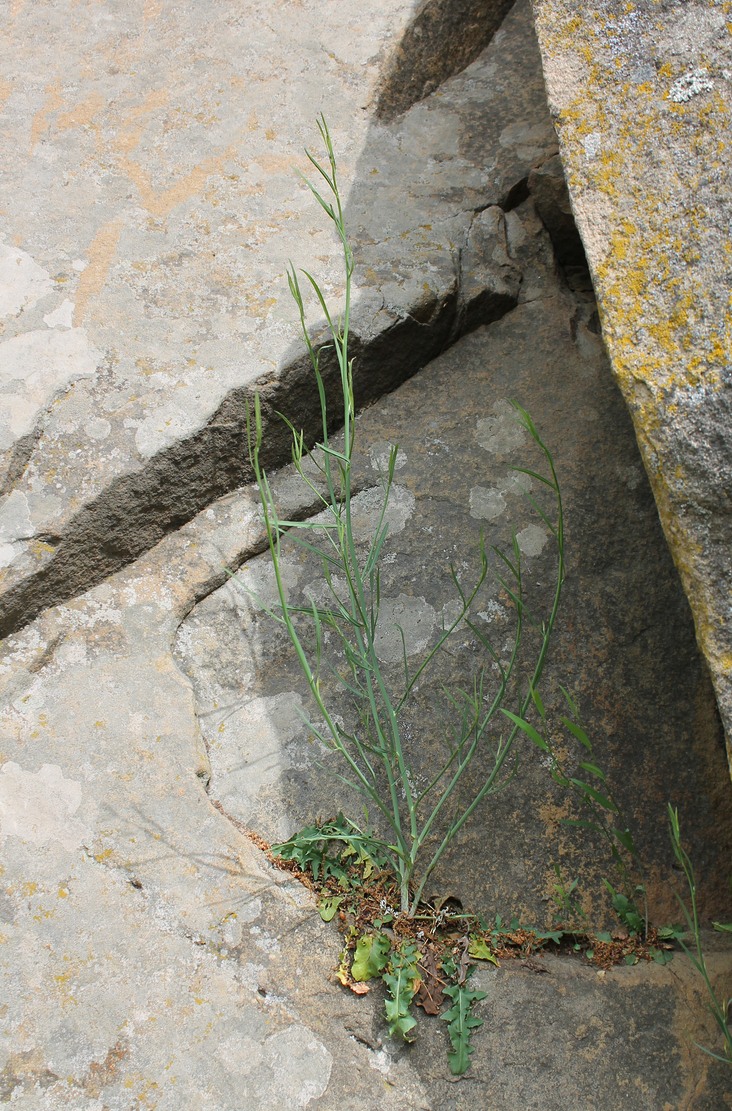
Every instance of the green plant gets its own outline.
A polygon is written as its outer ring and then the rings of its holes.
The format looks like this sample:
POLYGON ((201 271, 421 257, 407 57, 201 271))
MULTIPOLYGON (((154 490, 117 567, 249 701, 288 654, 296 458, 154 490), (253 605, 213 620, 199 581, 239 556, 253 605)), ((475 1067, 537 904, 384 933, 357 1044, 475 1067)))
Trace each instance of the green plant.
MULTIPOLYGON (((279 602, 266 610, 287 632, 323 724, 306 719, 310 731, 342 758, 340 779, 363 796, 385 834, 373 838, 398 879, 400 912, 415 915, 428 878, 450 844, 484 798, 500 790, 513 772, 510 757, 521 727, 514 722, 494 734, 506 698, 516 698, 517 719, 525 715, 540 679, 557 613, 564 574, 562 501, 552 458, 529 415, 516 404, 517 418, 538 446, 548 472, 524 471, 550 492, 554 504, 553 519, 534 501, 535 507, 555 538, 558 554, 556 581, 548 614, 540 626, 538 649, 532 664, 521 660, 522 630, 526 618, 520 548, 515 538, 510 556, 493 549, 503 569, 499 580, 515 606, 516 624, 510 656, 506 664, 470 618, 470 608, 487 575, 490 565, 484 542, 480 543, 480 568, 475 583, 465 590, 451 568, 460 611, 410 674, 405 646, 403 682, 394 690, 376 652, 380 615, 380 559, 387 536, 386 516, 398 449, 392 446, 384 479, 382 501, 373 532, 366 540, 356 535, 352 513, 355 418, 353 367, 349 352, 353 258, 346 232, 333 145, 324 118, 318 124, 326 153, 325 163, 306 152, 319 180, 306 184, 334 227, 342 250, 346 294, 341 316, 334 319, 317 280, 307 271, 301 272, 324 314, 337 367, 344 421, 341 444, 337 447, 330 436, 329 405, 321 360, 325 347, 315 346, 306 327, 304 298, 298 274, 291 266, 287 275, 319 394, 323 436, 313 452, 306 447, 304 434, 286 419, 292 438, 292 461, 298 474, 322 507, 317 517, 303 521, 281 520, 261 457, 263 429, 259 396, 247 416, 251 463, 258 484, 279 602), (401 724, 405 705, 421 676, 463 621, 468 626, 498 672, 496 689, 488 690, 489 668, 481 666, 469 688, 447 693, 458 720, 446 742, 444 759, 426 787, 417 789, 401 724), (285 536, 319 562, 328 602, 296 607, 288 601, 282 574, 282 544, 285 536), (332 710, 321 682, 325 633, 336 639, 344 662, 334 676, 357 706, 352 725, 342 725, 332 710), (478 753, 486 774, 468 796, 457 796, 478 753), (529 677, 517 695, 516 685, 520 672, 529 677)), ((353 821, 349 822, 353 837, 366 836, 353 821)))
POLYGON ((347 878, 347 865, 350 857, 354 857, 365 866, 367 879, 373 865, 381 869, 389 862, 374 841, 353 828, 351 824, 340 812, 336 818, 328 822, 304 827, 285 842, 271 845, 271 851, 285 861, 293 861, 302 872, 311 871, 315 881, 333 876, 341 882, 347 878), (333 845, 337 845, 337 851, 333 852, 333 845))
MULTIPOLYGON (((668 803, 668 816, 672 848, 677 861, 684 875, 689 897, 688 905, 678 893, 677 900, 683 913, 688 932, 693 940, 693 944, 689 946, 677 930, 676 939, 704 981, 708 997, 708 1007, 720 1031, 723 1041, 723 1055, 702 1046, 697 1046, 711 1056, 732 1066, 732 1029, 730 1025, 730 1009, 732 999, 720 1000, 715 992, 710 979, 702 945, 698 911, 696 881, 691 861, 682 844, 678 810, 668 803)), ((715 923, 714 928, 721 932, 732 932, 732 924, 715 923)))
POLYGON ((568 932, 574 924, 580 929, 586 927, 587 915, 580 900, 578 892, 578 881, 576 877, 568 883, 563 882, 561 870, 556 863, 553 868, 558 882, 553 887, 552 901, 555 908, 552 923, 553 927, 562 927, 564 932, 568 932))
POLYGON ((461 1075, 467 1070, 473 1050, 472 1041, 472 1033, 483 1024, 483 1020, 472 1014, 474 1005, 486 997, 487 993, 470 989, 469 982, 474 970, 473 965, 461 969, 451 957, 444 965, 445 972, 454 979, 453 983, 444 988, 444 992, 452 1001, 452 1006, 442 1014, 441 1018, 449 1023, 448 1029, 452 1050, 448 1055, 451 1070, 454 1075, 461 1075))

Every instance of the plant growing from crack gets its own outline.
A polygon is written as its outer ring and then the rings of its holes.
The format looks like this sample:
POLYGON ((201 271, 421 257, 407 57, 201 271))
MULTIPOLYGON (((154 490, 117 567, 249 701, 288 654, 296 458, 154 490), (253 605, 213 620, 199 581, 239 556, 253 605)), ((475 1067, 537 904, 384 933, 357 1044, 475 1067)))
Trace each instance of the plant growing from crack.
MULTIPOLYGON (((306 183, 338 235, 344 268, 345 296, 342 314, 334 318, 318 281, 307 271, 288 270, 289 287, 295 302, 320 401, 323 435, 313 451, 307 448, 304 433, 284 417, 292 436, 292 462, 301 480, 316 497, 321 512, 304 522, 281 519, 262 460, 263 426, 259 396, 247 416, 250 459, 259 490, 278 599, 275 605, 262 607, 288 634, 318 713, 319 722, 305 719, 310 732, 342 759, 338 778, 361 795, 379 827, 377 833, 341 816, 336 840, 347 841, 352 850, 387 867, 396 879, 399 915, 412 920, 420 911, 427 879, 481 802, 502 789, 514 773, 514 746, 542 674, 559 605, 564 573, 564 531, 562 501, 553 460, 528 413, 516 404, 516 418, 539 449, 545 472, 521 469, 546 490, 553 504, 551 516, 531 498, 534 506, 555 540, 558 555, 555 581, 546 617, 540 624, 534 657, 524 659, 524 625, 529 617, 525 604, 520 547, 515 537, 510 555, 492 549, 502 568, 498 579, 515 608, 515 629, 506 662, 471 618, 471 607, 489 572, 489 555, 481 537, 477 579, 466 589, 451 567, 458 602, 456 615, 412 671, 408 665, 406 642, 402 629, 403 676, 396 690, 379 658, 378 645, 382 626, 380 564, 388 529, 387 516, 397 457, 396 445, 390 451, 375 528, 365 543, 355 529, 353 506, 355 490, 352 474, 356 414, 352 360, 349 351, 354 260, 346 231, 333 144, 323 117, 317 123, 326 150, 323 162, 306 152, 317 178, 306 183), (445 692, 456 718, 439 766, 431 769, 426 786, 417 786, 403 726, 404 710, 419 680, 460 626, 468 627, 486 654, 487 664, 480 667, 467 688, 445 692), (327 601, 294 607, 288 600, 282 565, 282 545, 285 538, 319 561, 327 601), (342 724, 321 684, 326 638, 339 644, 340 668, 332 672, 357 709, 352 724, 342 724), (335 355, 344 423, 338 447, 330 435, 331 418, 321 358, 327 348, 335 355), (315 295, 330 334, 327 347, 314 344, 306 326, 302 281, 315 295), (481 764, 481 780, 466 792, 467 772, 481 764), (510 698, 514 707, 513 721, 501 713, 510 698), (491 667, 497 678, 491 688, 491 667)), ((396 938, 380 970, 389 993, 387 1016, 391 1032, 408 1040, 413 1024, 408 1008, 420 982, 418 945, 396 938)), ((465 964, 454 978, 449 1021, 455 1069, 467 1069, 469 1035, 479 1022, 467 1013, 482 994, 468 989, 465 964)), ((325 831, 315 826, 272 850, 304 863, 325 831)), ((337 901, 327 911, 337 913, 337 901)))
MULTIPOLYGON (((307 271, 301 271, 324 313, 338 367, 344 416, 343 443, 336 449, 329 433, 328 403, 321 367, 322 347, 316 349, 307 330, 300 278, 292 266, 288 273, 289 288, 296 303, 320 401, 323 437, 312 452, 305 445, 304 434, 286 420, 292 434, 292 458, 297 474, 318 500, 322 512, 306 521, 281 520, 261 457, 263 435, 259 396, 248 414, 250 457, 259 490, 279 602, 265 610, 286 630, 322 722, 306 721, 310 732, 342 758, 341 779, 362 795, 388 833, 370 838, 382 850, 399 883, 401 914, 416 914, 428 877, 481 802, 502 788, 511 772, 510 758, 521 727, 500 714, 521 668, 529 675, 517 700, 517 720, 526 714, 541 677, 558 610, 564 574, 564 540, 562 502, 553 460, 528 413, 516 404, 517 419, 534 440, 546 464, 546 474, 516 467, 551 491, 556 519, 533 503, 556 542, 558 554, 556 579, 548 615, 541 625, 538 651, 532 663, 521 660, 523 624, 526 618, 520 548, 515 538, 510 556, 493 548, 502 565, 501 583, 515 607, 516 621, 510 657, 505 665, 483 632, 470 619, 470 608, 490 571, 484 541, 480 545, 480 570, 475 582, 466 590, 450 568, 459 603, 458 613, 411 673, 402 630, 404 675, 399 691, 390 685, 377 651, 380 622, 380 561, 388 529, 386 518, 397 456, 396 445, 391 448, 376 526, 365 546, 357 535, 353 519, 352 466, 355 432, 353 366, 349 351, 353 256, 347 237, 332 141, 324 118, 318 124, 328 157, 325 165, 307 151, 309 160, 327 188, 306 182, 333 225, 341 245, 345 280, 345 302, 340 318, 333 317, 317 280, 307 271), (473 633, 499 674, 495 691, 488 688, 488 666, 481 667, 469 688, 447 693, 458 718, 452 735, 446 739, 446 756, 426 787, 417 788, 401 726, 402 713, 419 679, 463 622, 473 633), (285 537, 319 561, 328 603, 294 607, 289 603, 282 572, 282 542, 285 537), (348 728, 337 719, 321 686, 325 633, 335 634, 346 668, 333 673, 357 706, 356 722, 348 728), (477 755, 489 768, 470 798, 457 798, 477 755), (304 469, 306 459, 317 469, 319 482, 304 469), (307 622, 315 644, 310 646, 301 626, 307 622)), ((366 836, 353 822, 354 836, 366 836)))

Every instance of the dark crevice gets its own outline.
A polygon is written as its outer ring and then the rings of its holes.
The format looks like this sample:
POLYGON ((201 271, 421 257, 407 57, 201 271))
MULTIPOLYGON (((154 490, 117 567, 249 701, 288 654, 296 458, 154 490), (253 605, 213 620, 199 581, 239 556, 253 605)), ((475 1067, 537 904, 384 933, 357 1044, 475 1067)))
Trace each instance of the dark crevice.
POLYGON ((432 93, 447 79, 467 68, 489 44, 516 0, 423 0, 387 65, 376 106, 375 116, 383 122, 389 122, 432 93))
POLYGON ((0 498, 11 492, 14 487, 22 477, 42 432, 43 423, 39 420, 32 431, 19 439, 8 452, 4 475, 0 481, 0 498))
POLYGON ((505 197, 499 203, 503 211, 507 213, 519 207, 530 196, 528 176, 523 178, 510 188, 505 197))

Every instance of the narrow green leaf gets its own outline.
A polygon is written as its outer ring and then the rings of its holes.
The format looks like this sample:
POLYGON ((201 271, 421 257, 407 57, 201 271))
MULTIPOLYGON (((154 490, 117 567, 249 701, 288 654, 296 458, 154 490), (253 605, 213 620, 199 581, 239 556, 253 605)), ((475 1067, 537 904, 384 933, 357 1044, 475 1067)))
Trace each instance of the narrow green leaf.
POLYGON ((617 813, 619 808, 607 797, 590 785, 579 779, 571 777, 569 781, 583 793, 595 801, 598 805, 612 813, 617 813))
POLYGON ((606 782, 606 778, 604 772, 597 765, 587 762, 580 762, 579 767, 584 770, 595 776, 603 782, 606 782))
POLYGON ((628 829, 622 830, 614 828, 613 833, 621 845, 633 856, 637 856, 637 852, 632 835, 628 829))
POLYGON ((569 718, 561 717, 560 719, 562 723, 589 752, 592 753, 592 745, 586 733, 582 728, 569 718))
POLYGON ((513 722, 518 728, 524 732, 541 751, 545 752, 549 752, 549 748, 546 742, 531 724, 511 711, 501 708, 501 712, 513 722))

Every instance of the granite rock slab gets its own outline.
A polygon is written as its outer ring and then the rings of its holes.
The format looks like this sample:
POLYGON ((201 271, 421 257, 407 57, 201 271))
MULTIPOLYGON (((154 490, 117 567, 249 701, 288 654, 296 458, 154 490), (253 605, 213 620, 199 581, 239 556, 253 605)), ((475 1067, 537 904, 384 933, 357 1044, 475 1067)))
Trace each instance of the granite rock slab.
POLYGON ((694 615, 697 637, 709 665, 729 742, 732 705, 731 513, 732 463, 730 425, 732 338, 730 331, 730 133, 732 125, 732 24, 728 4, 696 2, 648 3, 593 2, 580 6, 564 0, 536 0, 534 7, 549 101, 559 140, 572 206, 590 265, 611 365, 630 411, 665 533, 694 615))
MULTIPOLYGON (((2 348, 4 474, 0 507, 0 631, 10 632, 49 606, 99 582, 217 497, 249 480, 243 417, 255 383, 263 396, 265 421, 284 408, 312 435, 319 419, 303 383, 306 376, 284 273, 289 260, 319 268, 327 293, 337 305, 343 282, 336 243, 298 173, 308 170, 305 146, 321 154, 315 118, 324 112, 334 136, 348 224, 359 258, 353 320, 362 405, 415 372, 462 330, 495 318, 516 300, 489 245, 467 293, 461 261, 477 213, 507 200, 535 161, 555 146, 528 3, 522 2, 472 65, 391 122, 376 120, 376 98, 385 69, 413 14, 409 4, 356 5, 247 4, 229 12, 203 4, 135 3, 112 15, 93 4, 78 17, 70 0, 48 9, 17 3, 6 12, 4 140, 12 154, 2 186, 4 307, 2 348)), ((276 423, 269 441, 273 460, 288 455, 276 423)), ((313 303, 311 327, 321 326, 313 303)))

